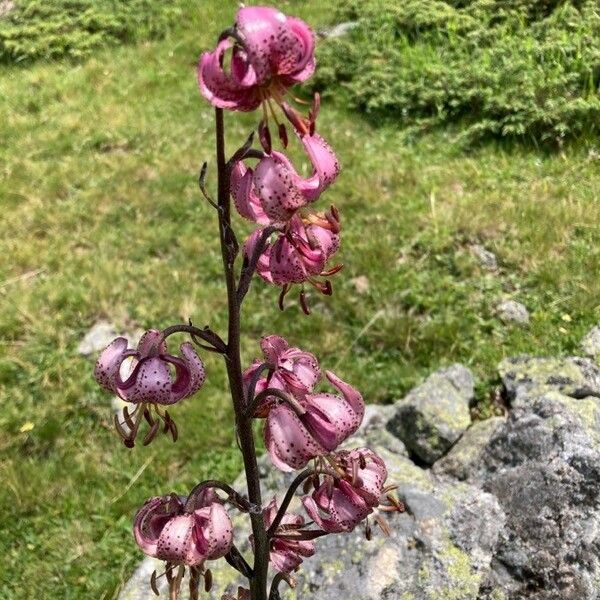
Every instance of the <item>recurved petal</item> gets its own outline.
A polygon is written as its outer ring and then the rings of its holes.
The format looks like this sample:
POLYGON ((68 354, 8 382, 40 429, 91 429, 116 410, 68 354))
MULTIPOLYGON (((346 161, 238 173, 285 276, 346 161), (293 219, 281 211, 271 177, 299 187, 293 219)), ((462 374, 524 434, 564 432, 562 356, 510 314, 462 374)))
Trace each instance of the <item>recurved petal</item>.
POLYGON ((286 543, 280 540, 275 539, 271 545, 271 549, 269 558, 276 571, 285 573, 289 573, 297 568, 302 562, 302 558, 295 552, 289 549, 286 543))
POLYGON ((306 496, 302 498, 302 503, 311 520, 321 529, 330 533, 337 533, 343 531, 343 530, 339 523, 326 515, 324 511, 319 508, 312 496, 306 496))
POLYGON ((316 200, 320 195, 336 178, 340 171, 340 165, 336 154, 326 141, 318 134, 309 135, 308 133, 300 133, 296 131, 299 138, 304 147, 313 168, 312 174, 307 178, 303 178, 295 174, 294 181, 299 191, 308 203, 316 200))
POLYGON ((232 193, 235 205, 240 215, 245 218, 254 222, 264 225, 270 223, 270 219, 266 214, 261 206, 260 201, 254 190, 253 179, 253 170, 248 168, 240 161, 233 166, 231 177, 231 185, 232 193))
POLYGON ((313 438, 324 448, 328 451, 332 451, 337 447, 340 442, 340 433, 335 423, 331 420, 327 414, 320 410, 316 404, 307 396, 308 405, 306 414, 302 415, 302 419, 313 438))
POLYGON ((356 389, 339 378, 331 371, 326 371, 326 376, 329 382, 341 392, 345 399, 349 404, 357 415, 361 423, 364 415, 365 405, 361 394, 356 389))
POLYGON ((352 531, 356 525, 370 514, 372 510, 365 502, 363 498, 354 490, 350 484, 343 480, 337 482, 332 494, 332 498, 329 506, 329 510, 333 520, 336 522, 343 531, 352 531))
POLYGON ((233 540, 233 527, 229 516, 222 504, 214 502, 209 506, 194 511, 194 515, 196 520, 196 527, 195 534, 198 551, 210 560, 219 558, 225 555, 230 550, 233 540))
POLYGON ((126 356, 128 342, 126 338, 120 337, 114 340, 103 350, 98 359, 95 366, 94 375, 99 385, 109 391, 116 392, 116 385, 117 379, 121 365, 126 356))
POLYGON ((184 564, 190 566, 194 566, 205 560, 205 556, 200 553, 196 544, 194 528, 195 522, 195 518, 193 514, 184 514, 173 518, 166 524, 161 533, 157 544, 156 557, 162 560, 176 564, 184 564))
POLYGON ((135 375, 135 383, 130 387, 121 391, 122 397, 127 401, 134 403, 149 402, 153 402, 161 404, 169 404, 173 403, 171 391, 172 382, 170 373, 166 362, 162 359, 158 357, 144 359, 137 365, 135 375))
POLYGON ((278 75, 291 75, 296 83, 304 81, 314 73, 315 61, 314 57, 315 43, 314 33, 304 21, 294 17, 286 17, 285 29, 276 41, 274 49, 277 56, 278 68, 278 75))
POLYGON ((309 157, 314 169, 319 182, 318 192, 320 193, 336 179, 340 172, 340 164, 336 154, 328 143, 318 133, 311 135, 306 134, 300 138, 309 157))
POLYGON ((256 83, 262 84, 274 74, 273 42, 280 34, 282 28, 286 22, 286 16, 274 8, 258 6, 260 7, 245 7, 240 9, 236 16, 236 27, 243 40, 244 46, 256 75, 256 83))
POLYGON ((157 548, 158 540, 163 529, 167 522, 181 511, 182 504, 177 497, 171 496, 164 497, 155 497, 148 500, 138 511, 134 519, 134 526, 133 531, 136 542, 140 548, 145 554, 155 557, 157 548))
POLYGON ((224 53, 232 47, 232 41, 227 39, 219 43, 215 51, 203 53, 200 58, 197 71, 198 81, 201 93, 210 103, 219 108, 231 110, 250 111, 256 109, 260 104, 260 97, 255 86, 245 87, 239 82, 240 68, 239 64, 235 66, 236 79, 224 71, 222 64, 224 53))
POLYGON ((315 224, 310 224, 306 229, 308 238, 313 246, 319 248, 324 264, 339 248, 340 240, 340 236, 330 230, 315 224))
POLYGON ((140 358, 166 353, 167 349, 165 340, 163 339, 162 332, 158 330, 148 330, 143 334, 138 343, 137 350, 140 358))
POLYGON ((306 200, 299 192, 294 179, 295 172, 293 172, 278 158, 279 152, 273 152, 271 156, 261 159, 257 165, 254 175, 254 184, 262 206, 266 215, 275 222, 288 220, 296 210, 306 204, 306 200))
POLYGON ((360 448, 350 452, 350 456, 365 464, 365 468, 359 468, 357 472, 360 480, 360 485, 355 489, 365 500, 370 506, 377 506, 387 477, 387 469, 383 460, 374 452, 368 448, 360 448), (362 461, 360 461, 359 455, 362 455, 362 461))
POLYGON ((314 440, 305 426, 294 411, 288 405, 281 404, 272 408, 267 418, 265 429, 265 444, 275 466, 285 471, 303 468, 311 458, 325 453, 325 449, 314 440))
POLYGON ((315 437, 327 450, 332 451, 343 441, 355 432, 360 425, 361 419, 346 400, 336 395, 325 393, 321 393, 307 396, 305 400, 307 404, 307 412, 304 418, 315 437))
POLYGON ((297 250, 287 237, 286 235, 282 234, 273 245, 269 254, 269 269, 273 283, 277 284, 294 283, 300 283, 306 280, 306 272, 301 259, 297 250))
MULTIPOLYGON (((201 388, 205 381, 206 377, 205 367, 203 361, 196 352, 193 346, 190 342, 185 342, 180 347, 181 354, 184 358, 189 374, 189 385, 182 397, 188 397, 196 393, 201 388)), ((173 386, 173 393, 177 385, 177 380, 173 386)))
POLYGON ((280 336, 274 335, 269 335, 261 338, 260 346, 265 358, 268 363, 274 366, 278 366, 281 356, 289 347, 288 342, 280 336))

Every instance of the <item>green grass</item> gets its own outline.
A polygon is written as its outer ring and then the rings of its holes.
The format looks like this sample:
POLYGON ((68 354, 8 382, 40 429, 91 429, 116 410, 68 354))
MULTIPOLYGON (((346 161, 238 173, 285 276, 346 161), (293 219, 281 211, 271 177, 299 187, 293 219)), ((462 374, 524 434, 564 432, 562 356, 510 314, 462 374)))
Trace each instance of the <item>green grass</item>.
MULTIPOLYGON (((205 158, 212 161, 212 111, 197 94, 194 68, 196 57, 230 21, 237 3, 229 1, 199 9, 182 2, 182 27, 165 40, 102 51, 83 64, 37 63, 29 68, 5 67, 0 71, 0 157, 0 403, 0 550, 4 557, 0 580, 3 598, 113 598, 140 558, 130 536, 131 515, 148 495, 184 491, 208 474, 231 480, 239 468, 223 371, 216 357, 206 357, 210 378, 198 396, 173 410, 182 438, 176 445, 161 437, 149 447, 126 451, 112 432, 110 400, 92 381, 93 362, 77 355, 78 340, 99 317, 109 318, 121 326, 160 327, 188 317, 223 331, 225 309, 214 214, 200 198, 196 185, 197 168, 205 158), (26 422, 34 423, 31 432, 19 432, 26 422)), ((600 153, 593 139, 558 154, 538 154, 516 147, 487 145, 464 153, 452 144, 458 132, 446 130, 412 141, 391 126, 374 127, 332 100, 323 106, 320 128, 338 150, 345 170, 321 206, 333 201, 342 210, 344 235, 340 256, 347 267, 336 279, 333 298, 311 298, 315 313, 307 319, 292 302, 283 314, 276 309, 276 291, 257 281, 252 287, 245 311, 243 351, 247 361, 257 355, 257 337, 274 331, 319 354, 323 364, 358 386, 369 402, 391 402, 438 366, 461 360, 479 376, 477 411, 484 416, 495 410, 488 397, 495 382, 495 366, 502 357, 519 353, 564 354, 576 352, 579 338, 600 317, 600 201, 600 153), (502 325, 493 314, 493 305, 506 296, 523 301, 533 314, 528 328, 502 325), (497 275, 483 271, 467 249, 477 241, 497 253, 502 268, 497 275), (351 280, 366 275, 369 291, 359 295, 351 280)), ((315 25, 328 19, 321 2, 281 3, 282 10, 302 15, 315 25)), ((231 150, 245 138, 254 118, 226 116, 231 150)))

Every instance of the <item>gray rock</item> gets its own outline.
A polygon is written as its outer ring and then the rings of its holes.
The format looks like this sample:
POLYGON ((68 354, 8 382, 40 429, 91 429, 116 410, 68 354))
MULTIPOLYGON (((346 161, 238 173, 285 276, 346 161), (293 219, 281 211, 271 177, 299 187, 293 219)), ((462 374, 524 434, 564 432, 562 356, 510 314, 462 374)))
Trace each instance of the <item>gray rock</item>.
POLYGON ((600 325, 597 325, 590 330, 583 339, 581 343, 581 349, 585 355, 593 358, 600 357, 600 325))
POLYGON ((356 21, 350 21, 337 24, 329 28, 321 29, 318 33, 319 37, 326 39, 329 38, 336 38, 341 37, 347 34, 360 24, 356 21))
POLYGON ((402 440, 407 448, 427 464, 431 464, 444 455, 470 425, 469 403, 473 396, 473 377, 469 370, 461 365, 454 365, 446 369, 443 369, 433 374, 423 383, 409 392, 407 396, 395 404, 395 414, 387 424, 388 430, 402 440))
POLYGON ((7 17, 16 9, 16 3, 12 0, 0 0, 0 19, 7 17))
POLYGON ((592 600, 597 598, 600 578, 600 435, 600 400, 593 398, 575 399, 551 389, 541 394, 534 394, 512 411, 506 424, 492 439, 482 455, 481 463, 474 475, 474 482, 496 497, 506 516, 506 523, 495 552, 490 575, 481 590, 501 587, 507 598, 570 599, 592 600))
POLYGON ((600 396, 600 368, 592 361, 586 358, 573 357, 561 358, 541 358, 526 356, 504 359, 498 368, 509 399, 514 407, 548 390, 556 390, 567 396, 578 398, 583 398, 587 396, 600 396))
POLYGON ((530 319, 529 313, 526 307, 522 304, 514 300, 506 300, 499 303, 496 307, 496 311, 499 317, 503 322, 507 323, 528 324, 530 319))
POLYGON ((432 470, 436 475, 447 476, 461 480, 466 480, 473 472, 480 460, 483 452, 496 432, 500 430, 506 421, 505 417, 498 416, 474 423, 444 457, 435 463, 432 470))
POLYGON ((117 337, 120 335, 112 324, 105 321, 99 321, 92 326, 81 341, 78 347, 78 351, 81 355, 90 356, 101 351, 117 337))
POLYGON ((488 270, 493 271, 497 270, 498 266, 497 259, 494 253, 488 250, 484 246, 477 244, 473 244, 475 245, 470 246, 470 251, 480 263, 483 268, 488 270))

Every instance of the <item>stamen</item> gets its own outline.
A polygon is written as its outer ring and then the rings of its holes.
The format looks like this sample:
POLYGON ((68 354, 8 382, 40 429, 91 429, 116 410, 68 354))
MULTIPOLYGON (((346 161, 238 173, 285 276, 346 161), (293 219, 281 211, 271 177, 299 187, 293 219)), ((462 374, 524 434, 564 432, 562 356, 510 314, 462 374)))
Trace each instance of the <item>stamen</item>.
POLYGON ((212 571, 208 568, 204 574, 204 588, 207 593, 211 591, 213 583, 212 571))
POLYGON ((151 576, 150 582, 150 586, 153 592, 156 596, 159 596, 160 594, 157 584, 157 574, 156 570, 154 570, 151 576))
MULTIPOLYGON (((124 406, 122 410, 124 421, 130 429, 130 430, 134 428, 134 423, 130 414, 127 406, 124 406)), ((139 407, 140 406, 135 406, 137 407, 134 410, 133 415, 134 417, 139 407)))
POLYGON ((143 445, 146 446, 150 444, 153 441, 157 434, 159 430, 160 425, 158 421, 155 421, 148 432, 145 436, 143 440, 143 445))
POLYGON ((301 308, 305 315, 310 315, 311 313, 310 309, 308 305, 304 288, 302 288, 299 295, 299 301, 301 308))
POLYGON ((265 110, 265 116, 260 122, 258 127, 259 139, 262 147, 267 154, 271 154, 272 150, 272 143, 271 136, 268 124, 268 118, 265 110))
POLYGON ((327 270, 320 272, 320 276, 325 277, 330 277, 334 275, 343 269, 343 264, 339 264, 327 270))
POLYGON ((369 541, 373 540, 372 539, 372 529, 370 524, 368 518, 365 521, 365 538, 369 541))
POLYGON ((288 284, 284 284, 281 291, 278 301, 279 310, 284 311, 285 307, 284 306, 284 301, 285 297, 291 288, 292 287, 288 284))

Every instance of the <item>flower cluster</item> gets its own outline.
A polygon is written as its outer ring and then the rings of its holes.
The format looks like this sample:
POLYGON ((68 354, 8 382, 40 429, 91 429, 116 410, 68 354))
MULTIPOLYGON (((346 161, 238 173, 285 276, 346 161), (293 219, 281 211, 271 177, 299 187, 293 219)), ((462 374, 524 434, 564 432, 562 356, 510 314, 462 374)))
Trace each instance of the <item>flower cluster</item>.
MULTIPOLYGON (((331 372, 325 371, 325 378, 340 394, 314 391, 321 378, 321 370, 314 354, 289 345, 281 336, 271 335, 263 338, 260 343, 264 360, 255 360, 243 375, 246 391, 247 405, 256 418, 265 418, 264 437, 265 445, 273 465, 285 472, 304 468, 312 460, 314 465, 309 473, 315 490, 301 499, 309 519, 320 529, 307 529, 302 515, 285 514, 272 534, 270 559, 275 569, 286 573, 296 569, 305 557, 314 554, 313 538, 326 533, 338 533, 351 531, 381 504, 384 511, 390 508, 386 494, 392 487, 386 488, 387 471, 383 460, 367 447, 351 450, 339 449, 340 445, 356 431, 362 422, 365 406, 360 392, 331 372)), ((264 511, 267 528, 272 524, 277 507, 274 499, 264 511)))
MULTIPOLYGON (((173 494, 150 498, 138 511, 134 520, 134 538, 143 553, 166 562, 164 575, 172 598, 178 598, 184 574, 189 571, 190 598, 197 598, 201 577, 208 592, 213 578, 205 562, 223 558, 249 580, 251 589, 237 588, 237 600, 265 597, 268 565, 276 571, 269 598, 281 597, 276 587, 282 579, 292 584, 291 573, 316 552, 314 540, 322 536, 352 531, 360 522, 365 522, 372 513, 381 525, 380 511, 402 509, 386 486, 387 470, 383 460, 369 448, 346 449, 342 444, 360 427, 366 407, 360 392, 330 371, 321 371, 316 357, 274 334, 261 338, 262 357, 242 372, 240 356, 240 314, 242 301, 254 272, 268 283, 281 287, 280 304, 293 285, 300 285, 300 306, 309 314, 304 288, 307 283, 326 296, 332 294, 331 278, 342 266, 328 264, 340 246, 340 214, 334 206, 317 212, 312 208, 341 172, 336 154, 315 128, 321 102, 317 94, 307 115, 302 115, 289 104, 289 88, 307 80, 315 70, 314 34, 304 22, 267 7, 244 7, 238 11, 234 26, 222 33, 215 49, 200 56, 198 78, 201 94, 216 108, 219 188, 218 204, 205 191, 202 173, 199 187, 217 210, 229 310, 229 331, 227 343, 207 327, 199 330, 190 323, 146 332, 134 349, 120 336, 100 354, 94 374, 101 387, 119 396, 128 405, 115 417, 116 429, 127 447, 133 447, 142 421, 150 426, 142 442, 148 445, 161 429, 177 440, 177 428, 166 408, 198 393, 205 380, 205 367, 194 346, 223 355, 227 365, 240 448, 244 455, 249 494, 247 499, 225 483, 211 480, 201 482, 186 496, 173 494), (276 497, 263 506, 251 424, 255 418, 264 420, 264 443, 274 467, 286 472, 302 469, 283 498, 276 497), (252 111, 262 106, 263 114, 258 129, 262 150, 251 149, 252 137, 226 162, 222 110, 252 111), (251 516, 252 530, 249 542, 256 555, 251 567, 236 546, 227 504, 251 516), (269 115, 276 123, 283 149, 288 147, 287 127, 291 127, 310 164, 310 174, 304 177, 287 155, 272 148, 269 115), (244 242, 244 261, 237 286, 233 277, 238 247, 230 217, 231 199, 240 215, 258 226, 244 242), (181 344, 179 354, 170 353, 166 341, 174 333, 188 333, 192 340, 181 344), (289 503, 300 485, 304 486, 300 506, 306 515, 288 512, 289 503), (336 391, 318 389, 323 379, 336 391), (289 125, 278 122, 277 107, 289 125), (227 493, 223 499, 215 490, 227 493)), ((158 592, 156 571, 151 580, 153 591, 158 592)), ((225 594, 221 600, 236 600, 232 594, 225 594)))
MULTIPOLYGON (((247 258, 258 252, 257 272, 264 281, 282 287, 280 306, 291 286, 309 284, 323 294, 330 295, 332 290, 329 278, 341 269, 341 265, 325 266, 339 246, 340 219, 337 210, 316 212, 307 210, 335 180, 341 170, 338 160, 330 145, 315 131, 320 102, 317 94, 307 117, 302 117, 285 99, 288 88, 309 78, 314 70, 314 36, 305 23, 271 8, 250 7, 239 9, 234 27, 226 32, 215 50, 201 55, 198 72, 201 94, 215 106, 231 110, 253 110, 263 105, 264 117, 259 128, 260 137, 265 153, 252 168, 243 159, 236 162, 231 169, 230 189, 236 207, 241 216, 260 226, 243 245, 247 258), (301 144, 312 167, 312 174, 304 179, 285 154, 272 148, 268 114, 276 120, 283 145, 288 146, 286 126, 278 121, 273 104, 280 107, 301 144), (273 228, 272 240, 267 239, 258 247, 266 227, 273 228), (225 52, 231 52, 228 71, 225 66, 225 52)), ((303 287, 300 292, 300 303, 304 311, 309 312, 303 287)))

